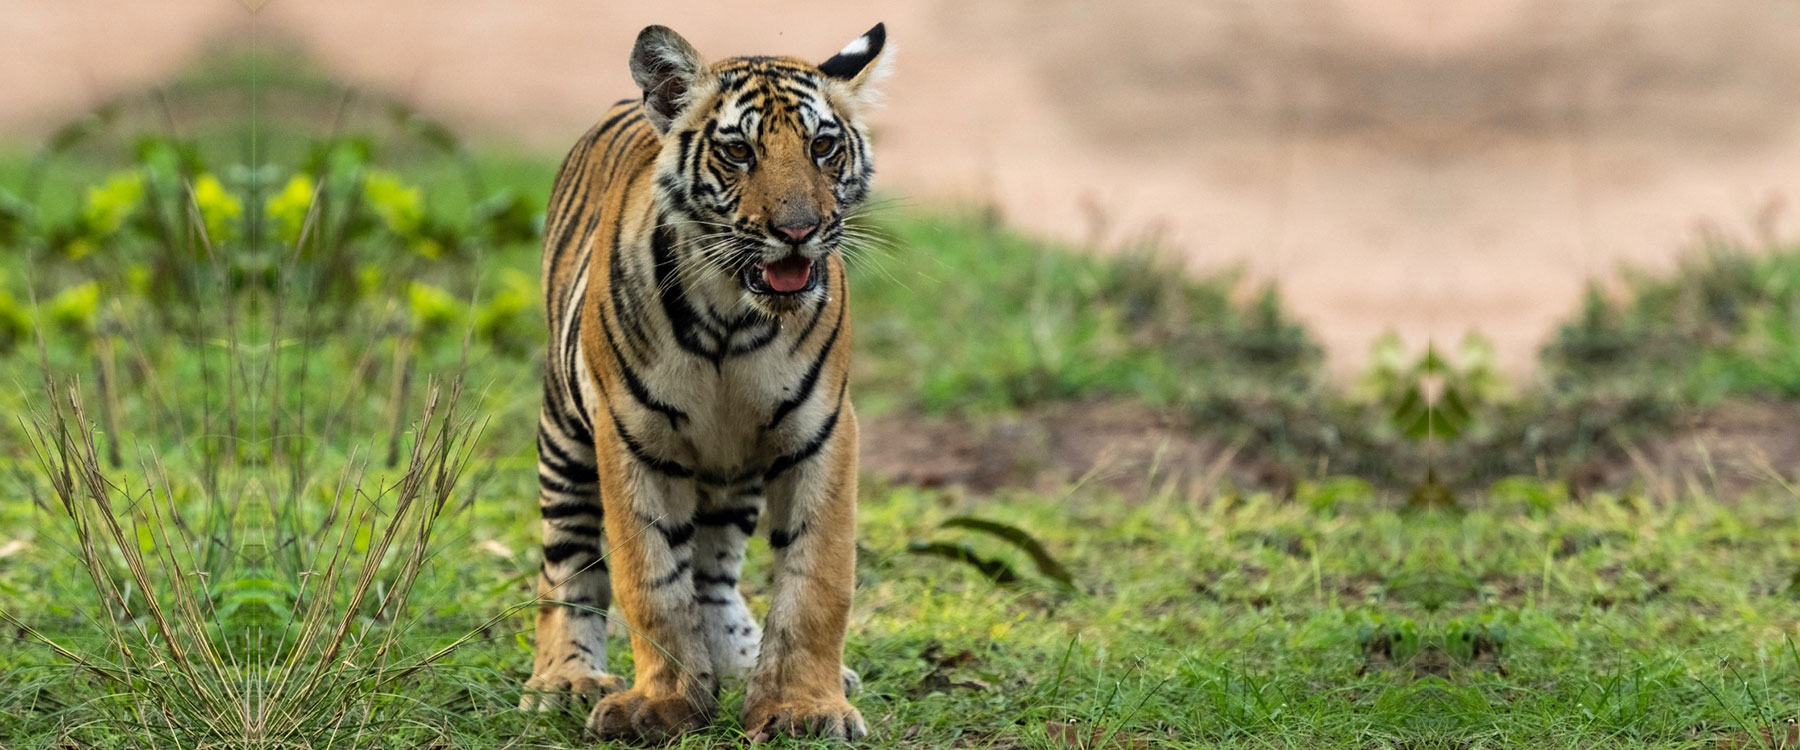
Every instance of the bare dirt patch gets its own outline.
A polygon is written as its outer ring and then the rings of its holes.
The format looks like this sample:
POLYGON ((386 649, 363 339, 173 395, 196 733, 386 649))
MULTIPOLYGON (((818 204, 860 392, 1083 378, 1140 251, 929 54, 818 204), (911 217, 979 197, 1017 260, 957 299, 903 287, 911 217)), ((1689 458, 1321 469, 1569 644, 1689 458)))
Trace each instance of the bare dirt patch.
POLYGON ((1755 489, 1786 485, 1791 489, 1800 485, 1800 404, 1765 401, 1741 401, 1686 415, 1664 435, 1624 447, 1622 454, 1579 469, 1576 476, 1580 484, 1602 487, 1642 486, 1660 498, 1675 499, 1697 489, 1726 501, 1755 489))
POLYGON ((1195 428, 1147 406, 1119 402, 1089 402, 1046 407, 1022 414, 977 421, 913 415, 891 415, 862 422, 862 469, 870 475, 887 482, 934 487, 956 486, 982 495, 1006 488, 1058 493, 1075 484, 1105 487, 1131 499, 1166 491, 1187 497, 1204 496, 1222 481, 1266 486, 1281 475, 1275 465, 1262 466, 1225 442, 1202 436, 1195 428))
MULTIPOLYGON (((1104 487, 1126 498, 1143 498, 1162 491, 1185 497, 1206 497, 1223 485, 1285 492, 1305 472, 1207 432, 1203 427, 1138 403, 1095 401, 1042 407, 1020 414, 974 420, 900 413, 862 420, 862 469, 883 482, 930 487, 958 487, 978 495, 1020 489, 1046 493, 1065 492, 1075 485, 1104 487)), ((1751 491, 1783 490, 1800 495, 1800 404, 1765 401, 1737 401, 1683 415, 1656 436, 1619 446, 1567 471, 1577 491, 1638 488, 1659 499, 1676 500, 1698 491, 1727 502, 1751 491)))

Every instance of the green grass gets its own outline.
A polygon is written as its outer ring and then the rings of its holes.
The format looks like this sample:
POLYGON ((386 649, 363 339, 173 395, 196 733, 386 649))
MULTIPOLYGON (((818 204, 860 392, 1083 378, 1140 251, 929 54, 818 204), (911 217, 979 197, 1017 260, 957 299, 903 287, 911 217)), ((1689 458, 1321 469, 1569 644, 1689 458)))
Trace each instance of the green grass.
MULTIPOLYGON (((1800 692, 1800 665, 1792 649, 1800 605, 1795 596, 1796 496, 1777 489, 1721 503, 1702 490, 1676 497, 1598 496, 1577 503, 1526 482, 1500 489, 1481 509, 1458 514, 1403 511, 1358 485, 1305 486, 1294 499, 1258 494, 1122 498, 1097 490, 975 498, 904 487, 867 487, 861 502, 859 588, 847 658, 866 678, 860 705, 884 745, 1056 748, 1045 727, 1074 720, 1129 747, 1634 747, 1684 747, 1787 719, 1800 692), (910 540, 954 540, 1030 572, 1030 562, 989 538, 939 527, 962 513, 1002 520, 1030 532, 1074 574, 1076 593, 1027 573, 1021 584, 997 585, 968 566, 909 554, 910 540)), ((578 746, 580 717, 523 715, 511 709, 529 666, 529 619, 524 613, 483 628, 488 617, 529 600, 535 541, 529 472, 513 469, 488 476, 441 520, 406 622, 404 654, 425 652, 468 632, 477 639, 375 702, 394 740, 477 748, 503 739, 531 746, 578 746)), ((105 688, 27 641, 1 655, 0 730, 17 748, 128 740, 105 688)), ((0 571, 6 609, 51 634, 105 653, 86 631, 93 596, 68 548, 66 521, 24 503, 0 505, 6 528, 37 528, 0 571)), ((729 718, 683 747, 735 744, 736 723, 729 718)), ((749 571, 766 570, 766 544, 753 542, 749 571)), ((614 668, 629 671, 623 640, 614 645, 614 668)), ((752 574, 748 589, 759 601, 767 585, 752 574)), ((742 699, 734 690, 724 699, 728 717, 742 699)), ((523 464, 515 449, 494 464, 523 464)), ((228 564, 220 578, 246 573, 228 564)))
POLYGON ((1794 367, 1796 352, 1800 352, 1800 253, 1788 247, 1757 254, 1739 246, 1716 244, 1686 260, 1678 272, 1668 277, 1634 277, 1627 296, 1620 298, 1591 293, 1581 316, 1564 326, 1545 354, 1566 376, 1594 380, 1662 380, 1678 399, 1707 403, 1734 397, 1800 398, 1800 371, 1794 367))
MULTIPOLYGON (((975 215, 892 207, 877 212, 852 266, 857 343, 855 393, 866 420, 928 413, 975 423, 1070 401, 1141 405, 1197 419, 1207 434, 1298 468, 1268 487, 1232 482, 1123 497, 1097 483, 989 495, 863 482, 857 590, 846 660, 866 678, 859 704, 881 747, 1561 748, 1733 746, 1793 717, 1800 692, 1800 498, 1778 478, 1730 495, 1701 477, 1677 489, 1577 492, 1531 459, 1571 455, 1618 424, 1655 425, 1664 406, 1746 395, 1791 397, 1795 256, 1715 261, 1617 302, 1599 301, 1566 331, 1547 361, 1553 388, 1490 399, 1480 363, 1394 366, 1376 395, 1353 399, 1319 376, 1318 352, 1271 295, 1249 295, 1229 278, 1184 278, 1142 254, 1106 259, 1023 236, 975 215), (1465 479, 1445 509, 1414 502, 1425 455, 1405 393, 1424 376, 1443 378, 1471 400, 1466 434, 1434 447, 1439 465, 1465 479), (1021 528, 1070 572, 1073 590, 1048 579, 1018 547, 947 521, 968 515, 1021 528), (916 553, 935 541, 1005 564, 1022 580, 1001 585, 973 566, 916 553)), ((477 242, 433 260, 351 202, 341 243, 314 246, 283 266, 265 241, 211 257, 180 237, 133 229, 85 258, 66 257, 39 230, 80 217, 87 187, 130 165, 135 133, 121 124, 56 155, 33 202, 37 222, 6 243, 4 290, 47 346, 24 339, 0 363, 0 470, 0 747, 588 747, 579 716, 514 711, 528 669, 537 526, 532 450, 542 326, 535 316, 537 249, 529 239, 477 242), (442 510, 400 505, 411 450, 436 435, 422 418, 429 378, 468 386, 439 405, 473 421, 465 470, 437 482, 442 510), (57 488, 60 435, 97 434, 86 475, 114 483, 100 498, 57 488), (173 259, 199 294, 172 295, 143 276, 173 259), (296 637, 351 622, 332 659, 296 637), (330 679, 306 688, 270 668, 286 658, 330 679), (85 420, 43 390, 46 377, 80 391, 85 420), (271 695, 314 712, 287 724, 262 709, 271 695), (207 656, 192 670, 171 661, 171 639, 207 656), (91 305, 55 301, 91 281, 99 293, 91 305), (374 593, 355 594, 355 571, 366 570, 374 593), (406 532, 383 552, 385 530, 406 532)), ((378 167, 419 188, 430 222, 474 234, 471 208, 505 192, 542 205, 554 159, 470 153, 375 109, 356 132, 378 167)), ((195 149, 245 197, 282 185, 314 148, 283 134, 264 171, 234 169, 230 120, 195 149)), ((728 687, 721 721, 677 747, 736 747, 741 688, 728 687)), ((745 584, 756 607, 766 593, 767 545, 753 541, 745 584)), ((18 193, 30 158, 0 159, 0 188, 18 193)), ((183 86, 229 85, 246 73, 228 65, 183 86)), ((330 100, 330 88, 302 75, 296 96, 330 100)), ((612 668, 630 674, 628 646, 616 638, 612 668)))
POLYGON ((1300 328, 1280 316, 1277 302, 1247 303, 1233 296, 1237 286, 1230 277, 1193 280, 1176 273, 1147 253, 1109 260, 1019 235, 973 214, 923 214, 909 209, 877 213, 873 229, 883 239, 867 254, 851 251, 861 382, 883 403, 899 396, 925 411, 970 413, 1011 410, 1059 400, 1122 396, 1158 405, 1196 403, 1235 384, 1261 378, 1293 381, 1302 388, 1317 376, 1318 351, 1300 328))

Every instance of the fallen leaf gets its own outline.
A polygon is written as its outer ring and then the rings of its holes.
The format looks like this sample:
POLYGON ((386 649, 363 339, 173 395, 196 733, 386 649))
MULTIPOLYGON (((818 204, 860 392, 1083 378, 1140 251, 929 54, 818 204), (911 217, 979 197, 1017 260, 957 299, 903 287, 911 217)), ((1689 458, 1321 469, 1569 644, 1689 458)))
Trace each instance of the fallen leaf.
POLYGON ((932 666, 931 671, 923 677, 913 690, 914 695, 923 695, 948 689, 987 690, 992 689, 992 685, 981 680, 965 679, 958 680, 950 678, 950 670, 968 664, 976 659, 972 651, 965 649, 949 655, 942 655, 941 644, 933 641, 921 652, 920 658, 932 666))

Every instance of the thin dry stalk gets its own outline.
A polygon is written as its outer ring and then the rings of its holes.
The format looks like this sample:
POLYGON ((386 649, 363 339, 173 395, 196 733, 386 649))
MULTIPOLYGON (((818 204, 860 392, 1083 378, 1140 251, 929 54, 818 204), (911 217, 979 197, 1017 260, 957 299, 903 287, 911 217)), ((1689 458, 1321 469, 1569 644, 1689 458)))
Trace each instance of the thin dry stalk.
MULTIPOLYGON (((432 530, 470 462, 480 427, 474 418, 457 418, 460 381, 447 389, 431 383, 408 458, 397 479, 365 492, 363 464, 351 457, 328 515, 339 520, 335 543, 314 547, 315 567, 299 575, 298 595, 278 633, 227 622, 220 612, 222 589, 195 550, 214 541, 209 534, 193 535, 177 507, 177 483, 158 460, 144 462, 142 489, 110 478, 77 386, 50 387, 47 412, 23 423, 42 470, 72 525, 80 560, 107 611, 102 620, 112 658, 99 658, 50 639, 8 613, 0 617, 78 668, 117 686, 127 708, 118 718, 182 745, 278 748, 313 746, 315 739, 353 731, 361 736, 386 721, 378 707, 399 698, 390 691, 396 680, 449 653, 444 650, 396 670, 387 664, 399 650, 402 613, 430 552, 432 530), (358 551, 354 529, 375 529, 366 549, 358 551), (364 506, 352 513, 345 506, 359 502, 364 506)), ((202 496, 216 512, 236 504, 223 498, 202 496)), ((321 538, 312 529, 289 528, 294 540, 321 538)))

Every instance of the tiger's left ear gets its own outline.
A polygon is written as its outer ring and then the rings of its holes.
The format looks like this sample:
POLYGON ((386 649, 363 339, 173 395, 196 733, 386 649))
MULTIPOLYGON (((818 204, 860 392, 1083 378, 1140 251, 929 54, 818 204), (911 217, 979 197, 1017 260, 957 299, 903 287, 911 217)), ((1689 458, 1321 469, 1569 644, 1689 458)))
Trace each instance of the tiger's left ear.
POLYGON ((885 25, 879 22, 867 32, 850 42, 835 55, 818 66, 820 71, 830 78, 845 83, 852 94, 863 104, 871 103, 879 96, 874 84, 887 76, 891 55, 885 42, 885 25))
POLYGON ((643 108, 647 118, 659 133, 666 133, 670 124, 690 102, 691 96, 706 66, 699 54, 687 41, 666 26, 653 25, 641 30, 630 57, 630 69, 634 80, 644 92, 643 108))

